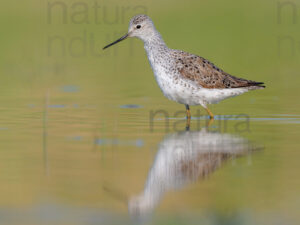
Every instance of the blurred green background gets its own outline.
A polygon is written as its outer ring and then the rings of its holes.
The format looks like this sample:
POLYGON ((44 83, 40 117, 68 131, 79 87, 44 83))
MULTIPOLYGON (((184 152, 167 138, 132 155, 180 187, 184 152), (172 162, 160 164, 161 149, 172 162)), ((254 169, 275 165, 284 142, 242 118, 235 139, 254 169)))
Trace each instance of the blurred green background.
MULTIPOLYGON (((265 82, 267 89, 249 93, 212 106, 212 111, 217 115, 233 115, 246 114, 251 118, 250 129, 240 135, 264 146, 263 153, 253 154, 251 167, 245 158, 238 159, 236 166, 227 165, 217 172, 207 181, 194 184, 181 191, 167 195, 158 209, 157 223, 196 224, 200 216, 203 223, 253 224, 257 221, 273 225, 274 220, 289 224, 299 223, 300 195, 299 169, 299 143, 300 105, 299 101, 300 37, 300 1, 249 0, 207 1, 198 0, 178 1, 115 0, 99 1, 62 0, 58 1, 13 1, 4 1, 0 10, 1 33, 0 38, 0 148, 0 224, 18 223, 28 217, 28 225, 45 221, 37 209, 54 212, 63 211, 59 207, 74 208, 87 217, 86 210, 91 208, 97 212, 110 212, 104 216, 106 224, 119 222, 110 222, 114 214, 127 218, 127 205, 109 195, 102 187, 107 183, 117 187, 129 196, 141 192, 156 152, 157 146, 166 133, 163 120, 156 121, 154 132, 149 129, 149 115, 151 111, 164 110, 168 113, 171 124, 179 119, 183 119, 183 115, 174 116, 183 106, 166 99, 157 86, 141 41, 137 39, 127 40, 102 52, 102 47, 125 34, 131 17, 137 14, 148 14, 169 47, 190 52, 208 59, 230 74, 252 80, 265 82)), ((237 133, 234 119, 225 126, 222 119, 215 121, 215 129, 225 133, 237 133)), ((68 216, 62 222, 58 219, 49 223, 72 223, 68 216)), ((196 109, 202 107, 192 107, 192 116, 196 109)), ((194 119, 191 129, 196 129, 194 119)))
MULTIPOLYGON (((80 84, 82 90, 87 90, 93 95, 131 97, 147 96, 162 97, 156 84, 146 58, 142 42, 138 40, 130 40, 109 49, 105 52, 101 50, 103 46, 126 32, 130 18, 135 14, 144 13, 149 14, 169 47, 180 49, 200 55, 212 61, 230 73, 239 76, 265 82, 270 87, 263 92, 252 93, 251 96, 272 94, 280 96, 285 95, 286 105, 277 109, 285 111, 285 107, 291 107, 295 101, 298 79, 297 73, 299 58, 299 2, 273 1, 212 1, 190 1, 186 2, 174 1, 165 1, 161 2, 151 1, 94 1, 33 1, 5 3, 1 10, 1 25, 2 29, 1 42, 1 64, 2 84, 1 89, 5 95, 21 94, 27 96, 36 96, 35 90, 43 92, 45 88, 51 88, 63 84, 80 84)), ((231 101, 239 101, 238 98, 231 101)))

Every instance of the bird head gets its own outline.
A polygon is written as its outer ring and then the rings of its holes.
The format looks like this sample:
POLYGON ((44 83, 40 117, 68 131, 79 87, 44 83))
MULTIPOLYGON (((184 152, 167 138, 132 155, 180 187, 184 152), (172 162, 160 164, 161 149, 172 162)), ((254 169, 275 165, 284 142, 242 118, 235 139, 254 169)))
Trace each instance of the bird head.
POLYGON ((153 23, 151 19, 146 15, 136 15, 131 19, 129 24, 128 33, 123 36, 117 40, 106 46, 102 49, 105 49, 113 45, 130 37, 136 37, 144 41, 145 41, 150 38, 155 34, 155 28, 153 23))

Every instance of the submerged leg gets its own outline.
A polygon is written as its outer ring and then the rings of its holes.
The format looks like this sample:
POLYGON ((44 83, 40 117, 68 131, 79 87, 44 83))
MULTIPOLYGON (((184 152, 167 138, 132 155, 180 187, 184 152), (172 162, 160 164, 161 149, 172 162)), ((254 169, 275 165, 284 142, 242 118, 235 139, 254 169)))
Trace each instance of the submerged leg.
POLYGON ((189 130, 190 126, 191 114, 190 110, 189 105, 185 105, 186 109, 187 119, 186 126, 186 130, 189 130))
POLYGON ((214 116, 212 112, 207 108, 205 108, 210 117, 210 119, 214 119, 214 116))
POLYGON ((190 120, 191 116, 189 105, 185 105, 186 109, 187 117, 188 120, 189 118, 190 120))
POLYGON ((210 119, 208 123, 208 126, 210 126, 214 120, 214 116, 212 112, 206 107, 207 108, 205 108, 207 112, 209 115, 210 119))

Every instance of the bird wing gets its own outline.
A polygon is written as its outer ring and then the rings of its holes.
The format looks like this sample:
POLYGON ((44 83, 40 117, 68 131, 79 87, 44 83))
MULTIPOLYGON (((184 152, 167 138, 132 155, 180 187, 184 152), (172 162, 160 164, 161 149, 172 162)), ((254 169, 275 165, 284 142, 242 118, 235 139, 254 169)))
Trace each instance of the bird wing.
POLYGON ((192 81, 205 88, 210 88, 208 89, 217 88, 239 88, 244 87, 259 86, 263 84, 262 82, 257 82, 240 78, 235 77, 223 71, 212 63, 205 59, 199 56, 180 51, 179 53, 175 54, 176 61, 177 67, 181 76, 185 79, 192 81))

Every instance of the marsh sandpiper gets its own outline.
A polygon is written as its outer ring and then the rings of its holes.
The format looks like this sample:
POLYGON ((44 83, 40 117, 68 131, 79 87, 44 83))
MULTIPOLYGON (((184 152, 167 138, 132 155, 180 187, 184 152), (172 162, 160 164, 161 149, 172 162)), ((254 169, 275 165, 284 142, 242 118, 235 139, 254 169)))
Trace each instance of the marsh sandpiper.
POLYGON ((127 34, 102 49, 105 49, 129 37, 136 37, 142 40, 151 66, 158 84, 164 95, 169 99, 185 105, 187 116, 187 123, 189 127, 191 116, 189 105, 200 105, 205 108, 209 115, 212 121, 215 115, 208 109, 208 104, 215 104, 227 98, 236 96, 252 90, 261 89, 265 88, 264 83, 236 77, 229 74, 217 67, 212 63, 202 57, 179 50, 171 49, 167 47, 160 34, 156 29, 151 19, 145 15, 137 15, 130 20, 128 32, 127 34))

